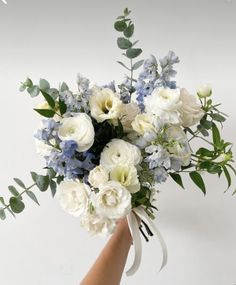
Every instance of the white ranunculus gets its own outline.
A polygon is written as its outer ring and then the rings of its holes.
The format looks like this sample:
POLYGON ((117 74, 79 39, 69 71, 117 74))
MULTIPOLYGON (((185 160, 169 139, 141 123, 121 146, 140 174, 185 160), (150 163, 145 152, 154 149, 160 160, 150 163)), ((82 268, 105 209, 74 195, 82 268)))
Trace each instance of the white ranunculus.
POLYGON ((129 132, 132 131, 132 127, 131 124, 133 120, 134 120, 136 116, 140 111, 140 110, 137 104, 135 103, 129 103, 127 104, 122 104, 121 106, 120 113, 119 117, 120 121, 121 122, 125 132, 129 132))
POLYGON ((85 214, 80 217, 80 223, 81 227, 82 227, 92 235, 95 235, 106 236, 113 233, 116 226, 116 220, 114 219, 110 219, 106 217, 99 215, 95 212, 90 213, 92 212, 87 211, 85 214))
POLYGON ((61 124, 58 131, 58 136, 59 136, 61 140, 74 140, 78 144, 78 148, 76 149, 80 152, 83 152, 87 150, 93 145, 94 139, 95 134, 93 125, 90 117, 85 113, 79 113, 75 116, 62 119, 61 124))
POLYGON ((140 149, 136 146, 129 143, 123 140, 119 139, 114 139, 106 145, 101 154, 100 163, 102 166, 108 170, 110 170, 116 165, 122 164, 131 166, 132 165, 134 166, 140 163, 142 159, 141 153, 140 149))
POLYGON ((110 174, 110 178, 111 180, 119 182, 122 185, 129 190, 130 193, 134 193, 140 190, 140 183, 139 181, 136 167, 132 166, 122 165, 117 165, 111 170, 110 174))
POLYGON ((57 196, 60 204, 63 209, 70 214, 77 217, 82 215, 86 210, 88 205, 89 197, 89 195, 91 191, 90 187, 84 183, 83 183, 78 180, 75 181, 71 180, 65 180, 60 183, 60 184, 58 188, 57 196))
POLYGON ((188 140, 187 136, 181 128, 177 126, 172 126, 168 128, 167 128, 166 132, 167 140, 169 143, 168 150, 173 158, 177 158, 175 159, 181 160, 183 166, 185 166, 189 165, 191 157, 191 151, 188 140))
POLYGON ((99 191, 96 195, 95 202, 95 208, 97 209, 98 213, 110 219, 119 219, 127 215, 131 210, 131 195, 127 189, 118 182, 114 181, 108 181, 108 182, 99 186, 99 191))
POLYGON ((38 139, 35 139, 36 153, 44 157, 45 156, 49 156, 52 150, 56 150, 57 149, 47 144, 43 141, 38 139))
POLYGON ((183 88, 182 88, 180 92, 180 98, 182 102, 182 106, 180 108, 180 115, 181 123, 183 127, 190 127, 194 125, 199 122, 204 115, 204 111, 203 111, 199 101, 199 99, 197 96, 189 94, 187 90, 183 88))
POLYGON ((134 131, 141 135, 143 135, 148 132, 156 132, 156 129, 154 125, 155 115, 151 114, 143 113, 137 115, 132 123, 132 127, 134 131))
POLYGON ((105 168, 101 165, 97 166, 89 172, 88 180, 91 185, 96 188, 98 188, 100 184, 106 183, 108 181, 109 177, 109 175, 105 168))
POLYGON ((178 124, 180 120, 179 115, 180 117, 179 111, 178 111, 182 103, 181 104, 180 95, 180 91, 177 87, 177 89, 163 88, 155 88, 151 95, 144 98, 144 101, 145 109, 147 113, 151 113, 158 116, 166 123, 174 124, 178 124))
POLYGON ((119 116, 122 103, 120 99, 118 94, 114 93, 111 89, 107 88, 103 88, 101 89, 97 87, 94 87, 92 91, 92 95, 91 95, 89 100, 89 104, 91 111, 91 116, 98 122, 102 122, 106 120, 113 119, 117 119, 119 116))
POLYGON ((197 91, 197 93, 200 98, 204 98, 209 97, 212 95, 212 89, 210 85, 208 84, 201 86, 197 91))

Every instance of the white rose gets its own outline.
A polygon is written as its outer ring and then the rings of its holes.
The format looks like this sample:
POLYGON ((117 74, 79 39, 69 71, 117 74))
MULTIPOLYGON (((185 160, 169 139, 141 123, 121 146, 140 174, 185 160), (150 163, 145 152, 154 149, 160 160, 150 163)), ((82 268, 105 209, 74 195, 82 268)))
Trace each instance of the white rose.
POLYGON ((138 147, 120 139, 114 139, 106 145, 101 154, 100 163, 102 166, 108 170, 110 170, 116 165, 122 164, 125 165, 132 165, 134 166, 140 163, 142 159, 141 153, 139 148, 138 147))
POLYGON ((93 187, 98 188, 100 184, 102 184, 108 181, 109 177, 109 175, 105 168, 103 166, 99 165, 100 166, 97 166, 93 169, 90 172, 88 178, 89 183, 93 186, 93 187))
POLYGON ((99 89, 101 88, 94 87, 92 91, 92 95, 90 96, 89 103, 91 111, 91 116, 99 122, 102 122, 109 119, 116 119, 119 117, 121 105, 122 105, 122 102, 119 97, 118 94, 114 93, 111 89, 107 88, 99 89))
POLYGON ((210 85, 208 84, 202 86, 198 89, 197 93, 200 98, 204 98, 209 97, 212 95, 212 89, 210 85))
POLYGON ((179 159, 182 161, 182 165, 185 166, 189 165, 191 157, 191 151, 188 140, 187 136, 181 128, 177 126, 172 126, 168 128, 167 129, 165 133, 166 133, 168 142, 169 142, 168 150, 171 154, 172 157, 179 159))
POLYGON ((129 190, 130 193, 134 193, 140 190, 140 183, 139 181, 136 167, 132 166, 122 165, 118 165, 113 168, 110 173, 110 179, 118 182, 129 190))
POLYGON ((80 223, 81 227, 82 227, 92 235, 95 235, 106 236, 114 232, 114 230, 116 226, 116 220, 114 219, 110 219, 106 217, 99 215, 94 211, 92 213, 88 211, 85 214, 80 217, 80 223))
POLYGON ((85 211, 87 209, 89 198, 89 194, 91 190, 89 186, 83 183, 78 180, 74 181, 70 180, 65 180, 60 183, 57 194, 58 199, 61 206, 65 211, 72 215, 77 217, 82 215, 85 211))
POLYGON ((100 214, 110 219, 119 219, 127 215, 131 210, 131 195, 128 190, 119 183, 115 181, 108 181, 108 182, 99 186, 99 192, 96 194, 95 207, 99 213, 100 214))
POLYGON ((131 125, 132 125, 132 127, 138 134, 143 135, 148 132, 156 132, 156 129, 154 125, 155 115, 151 114, 143 113, 142 114, 138 114, 135 118, 131 125))
POLYGON ((36 153, 42 156, 49 156, 52 150, 56 150, 57 149, 47 144, 43 141, 38 139, 35 139, 36 153))
POLYGON ((198 97, 190 94, 188 92, 186 89, 182 88, 180 92, 180 98, 182 102, 182 106, 180 108, 180 116, 181 122, 183 127, 190 127, 194 125, 199 122, 204 115, 204 112, 201 107, 198 97))
POLYGON ((181 104, 180 95, 180 90, 178 89, 162 88, 155 88, 151 95, 144 98, 144 103, 146 112, 154 114, 158 116, 166 123, 174 124, 178 124, 180 120, 179 117, 180 116, 179 111, 178 111, 182 103, 181 104))
POLYGON ((140 110, 137 104, 135 103, 129 103, 127 104, 122 104, 121 106, 119 118, 121 122, 125 132, 129 132, 132 131, 132 127, 131 124, 133 120, 134 120, 136 116, 140 111, 140 110))
POLYGON ((63 124, 59 127, 58 134, 59 138, 62 140, 74 140, 78 144, 78 148, 76 149, 80 152, 83 152, 87 150, 93 145, 94 139, 95 134, 93 125, 90 117, 85 113, 78 113, 76 116, 62 119, 61 124, 63 124))

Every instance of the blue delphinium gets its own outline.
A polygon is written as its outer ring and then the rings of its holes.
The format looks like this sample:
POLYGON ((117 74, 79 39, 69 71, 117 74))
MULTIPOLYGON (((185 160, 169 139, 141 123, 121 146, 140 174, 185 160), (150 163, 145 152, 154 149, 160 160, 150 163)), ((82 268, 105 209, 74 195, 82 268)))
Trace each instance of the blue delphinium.
POLYGON ((144 61, 143 67, 143 71, 139 75, 136 85, 137 100, 139 104, 140 109, 143 110, 144 108, 143 101, 146 96, 150 95, 155 88, 160 87, 168 87, 173 89, 176 88, 176 82, 170 79, 176 75, 176 71, 173 69, 173 65, 179 62, 178 58, 174 52, 170 51, 163 59, 160 59, 160 67, 155 57, 152 54, 149 58, 144 61))
POLYGON ((87 152, 81 153, 75 152, 78 146, 76 142, 72 140, 67 140, 69 141, 64 141, 60 143, 61 151, 56 149, 52 150, 49 156, 45 157, 46 159, 47 166, 51 168, 55 171, 60 175, 65 177, 69 179, 73 179, 86 176, 90 170, 94 168, 94 165, 92 161, 94 157, 91 153, 87 152))
POLYGON ((48 119, 43 119, 42 122, 42 127, 39 129, 37 131, 34 136, 36 138, 39 140, 40 140, 49 145, 51 145, 51 140, 54 140, 55 143, 59 143, 60 141, 60 140, 57 134, 57 131, 60 124, 53 119, 54 118, 50 118, 48 119))

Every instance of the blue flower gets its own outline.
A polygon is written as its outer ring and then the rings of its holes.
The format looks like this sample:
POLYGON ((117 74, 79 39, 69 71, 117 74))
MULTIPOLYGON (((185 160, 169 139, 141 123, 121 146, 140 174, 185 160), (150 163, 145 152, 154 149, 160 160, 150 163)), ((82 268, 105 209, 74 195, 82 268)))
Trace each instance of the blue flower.
POLYGON ((60 147, 62 151, 62 154, 66 157, 68 158, 72 158, 75 154, 76 150, 78 146, 78 144, 73 140, 65 140, 60 143, 60 147))
POLYGON ((55 140, 58 144, 60 141, 59 136, 58 138, 57 132, 59 125, 54 119, 50 118, 51 119, 46 119, 42 120, 42 128, 38 130, 34 136, 36 138, 43 141, 48 144, 51 145, 50 140, 55 139, 55 140))

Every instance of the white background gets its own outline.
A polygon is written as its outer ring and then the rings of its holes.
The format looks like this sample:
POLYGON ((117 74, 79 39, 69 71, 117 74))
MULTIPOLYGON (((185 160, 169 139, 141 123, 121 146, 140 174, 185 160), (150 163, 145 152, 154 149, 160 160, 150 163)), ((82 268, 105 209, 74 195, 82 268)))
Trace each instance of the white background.
MULTIPOLYGON (((19 83, 29 76, 36 82, 40 77, 46 78, 56 87, 60 81, 65 81, 76 89, 75 81, 77 72, 81 72, 95 83, 106 83, 113 79, 122 80, 124 70, 114 62, 121 59, 119 51, 116 47, 116 33, 113 29, 113 21, 127 5, 133 12, 133 18, 136 24, 135 38, 139 39, 146 58, 151 52, 157 56, 164 56, 171 48, 179 55, 181 62, 178 67, 178 84, 194 92, 200 84, 209 83, 213 86, 214 102, 222 102, 224 111, 230 115, 222 134, 228 141, 235 141, 236 121, 235 95, 236 33, 236 1, 133 1, 81 1, 9 0, 7 6, 0 2, 0 120, 1 124, 0 157, 0 196, 8 197, 7 186, 12 183, 11 178, 17 176, 30 184, 30 170, 40 171, 44 164, 43 160, 35 154, 33 133, 39 122, 39 116, 31 110, 37 103, 27 95, 18 92, 19 83)), ((144 254, 140 270, 134 277, 124 278, 122 284, 200 285, 231 285, 236 284, 235 262, 236 258, 236 197, 231 196, 233 189, 225 194, 226 183, 223 177, 220 181, 215 177, 206 175, 207 193, 206 197, 184 176, 186 190, 181 190, 172 181, 160 186, 161 192, 157 199, 158 213, 156 223, 164 236, 169 249, 169 262, 165 269, 158 274, 160 263, 160 248, 158 242, 153 240, 148 244, 144 244, 144 254)), ((28 199, 26 210, 14 220, 10 217, 0 224, 0 284, 9 285, 45 285, 54 284, 61 285, 78 284, 106 242, 106 239, 92 238, 79 227, 78 221, 64 213, 48 193, 37 193, 41 204, 40 208, 28 199)))

